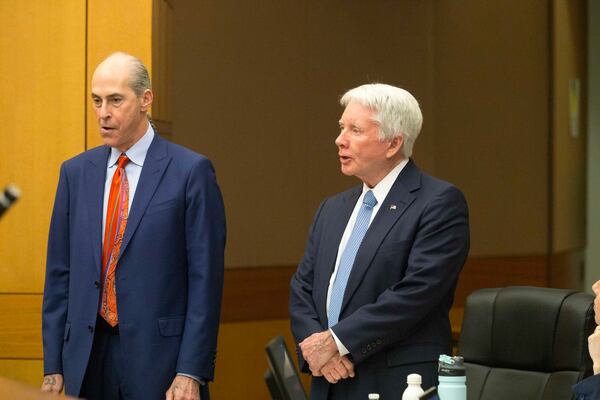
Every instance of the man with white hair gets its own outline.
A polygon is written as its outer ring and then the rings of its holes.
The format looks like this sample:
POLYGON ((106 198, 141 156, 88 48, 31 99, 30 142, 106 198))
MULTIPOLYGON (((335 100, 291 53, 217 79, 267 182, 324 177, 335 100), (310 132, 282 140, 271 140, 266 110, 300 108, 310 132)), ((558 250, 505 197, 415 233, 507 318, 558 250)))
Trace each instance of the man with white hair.
POLYGON ((348 91, 340 100, 345 109, 339 121, 340 132, 335 141, 343 174, 354 176, 362 181, 359 186, 326 199, 320 206, 313 221, 305 253, 291 282, 290 304, 291 328, 297 343, 301 370, 312 372, 311 399, 366 399, 369 393, 378 393, 384 398, 399 398, 405 388, 407 374, 420 373, 425 388, 437 384, 437 360, 439 355, 451 353, 451 328, 448 316, 459 274, 467 257, 469 246, 468 210, 464 196, 455 186, 423 173, 411 159, 412 149, 422 125, 422 116, 417 100, 406 90, 383 84, 367 84, 348 91))

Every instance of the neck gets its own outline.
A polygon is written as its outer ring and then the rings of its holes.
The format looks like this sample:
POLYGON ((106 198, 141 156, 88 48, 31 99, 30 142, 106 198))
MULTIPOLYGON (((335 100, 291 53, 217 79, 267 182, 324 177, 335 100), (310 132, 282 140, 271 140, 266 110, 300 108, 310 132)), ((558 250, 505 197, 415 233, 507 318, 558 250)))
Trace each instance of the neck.
POLYGON ((148 129, 149 122, 146 118, 136 132, 131 142, 126 144, 126 145, 121 147, 117 147, 118 150, 122 152, 126 152, 127 151, 134 145, 144 136, 148 129))
POLYGON ((394 159, 390 160, 384 164, 383 168, 381 168, 375 176, 365 179, 361 179, 370 189, 374 188, 384 178, 397 166, 405 159, 403 158, 394 159))

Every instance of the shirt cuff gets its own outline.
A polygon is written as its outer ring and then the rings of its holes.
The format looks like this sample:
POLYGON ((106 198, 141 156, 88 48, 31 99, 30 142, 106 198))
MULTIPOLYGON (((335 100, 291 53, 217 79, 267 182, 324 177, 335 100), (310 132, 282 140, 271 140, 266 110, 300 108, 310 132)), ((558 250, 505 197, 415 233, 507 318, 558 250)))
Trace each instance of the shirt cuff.
POLYGON ((204 380, 194 375, 191 375, 186 373, 182 373, 178 372, 177 374, 178 376, 182 376, 190 378, 196 381, 201 385, 205 385, 206 383, 204 380))
POLYGON ((350 353, 349 351, 344 345, 338 338, 332 329, 330 328, 329 330, 333 337, 337 347, 340 354, 340 356, 344 356, 350 353))

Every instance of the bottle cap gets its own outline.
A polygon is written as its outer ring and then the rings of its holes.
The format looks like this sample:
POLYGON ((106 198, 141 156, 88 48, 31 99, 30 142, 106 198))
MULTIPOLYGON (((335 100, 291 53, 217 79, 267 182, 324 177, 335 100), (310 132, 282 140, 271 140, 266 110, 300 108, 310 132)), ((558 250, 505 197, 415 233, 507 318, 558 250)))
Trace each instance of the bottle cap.
POLYGON ((409 374, 407 377, 407 384, 416 384, 421 385, 422 381, 422 379, 421 375, 414 373, 413 374, 409 374))
POLYGON ((368 394, 368 399, 371 400, 379 400, 380 398, 379 394, 375 393, 372 393, 368 394))
POLYGON ((464 358, 460 356, 451 357, 446 355, 440 355, 439 360, 438 370, 439 376, 465 376, 466 374, 464 363, 464 358))

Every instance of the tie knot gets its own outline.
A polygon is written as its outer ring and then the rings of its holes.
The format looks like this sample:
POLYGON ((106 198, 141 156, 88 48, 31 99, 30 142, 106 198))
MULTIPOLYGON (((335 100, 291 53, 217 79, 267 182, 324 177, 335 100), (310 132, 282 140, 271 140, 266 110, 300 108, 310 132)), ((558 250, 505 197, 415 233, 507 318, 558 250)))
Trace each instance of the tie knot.
POLYGON ((363 204, 368 207, 371 208, 372 208, 377 204, 377 200, 371 190, 370 190, 366 192, 364 197, 363 200, 363 204))
POLYGON ((125 165, 130 161, 128 157, 127 157, 125 153, 123 153, 119 156, 118 161, 118 168, 124 168, 125 165))

